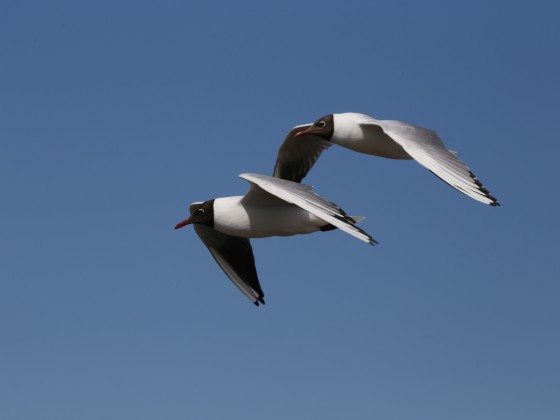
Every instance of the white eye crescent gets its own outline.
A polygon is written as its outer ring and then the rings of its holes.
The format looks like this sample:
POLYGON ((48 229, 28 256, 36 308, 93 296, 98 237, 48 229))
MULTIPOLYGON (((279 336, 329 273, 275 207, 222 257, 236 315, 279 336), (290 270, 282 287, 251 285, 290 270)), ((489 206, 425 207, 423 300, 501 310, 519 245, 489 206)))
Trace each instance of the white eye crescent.
POLYGON ((203 209, 199 209, 194 213, 199 216, 205 215, 203 214, 205 213, 203 209))
POLYGON ((318 121, 317 126, 322 128, 326 126, 327 125, 325 121, 323 120, 319 121, 319 123, 318 121))

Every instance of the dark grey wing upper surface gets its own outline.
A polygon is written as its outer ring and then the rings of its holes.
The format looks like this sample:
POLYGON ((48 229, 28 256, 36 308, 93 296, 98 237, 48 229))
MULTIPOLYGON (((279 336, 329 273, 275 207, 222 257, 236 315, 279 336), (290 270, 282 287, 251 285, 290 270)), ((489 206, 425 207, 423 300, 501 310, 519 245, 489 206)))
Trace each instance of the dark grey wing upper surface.
POLYGON ((257 273, 251 244, 249 239, 227 235, 204 225, 194 224, 194 228, 197 234, 208 249, 218 264, 231 281, 238 287, 245 296, 258 306, 259 302, 264 304, 264 294, 260 286, 257 273))
POLYGON ((303 124, 295 127, 289 132, 279 150, 273 176, 277 178, 283 179, 294 182, 300 182, 307 174, 319 157, 322 152, 331 146, 331 143, 315 135, 307 135, 299 138, 294 136, 299 132, 309 128, 312 124, 303 124))

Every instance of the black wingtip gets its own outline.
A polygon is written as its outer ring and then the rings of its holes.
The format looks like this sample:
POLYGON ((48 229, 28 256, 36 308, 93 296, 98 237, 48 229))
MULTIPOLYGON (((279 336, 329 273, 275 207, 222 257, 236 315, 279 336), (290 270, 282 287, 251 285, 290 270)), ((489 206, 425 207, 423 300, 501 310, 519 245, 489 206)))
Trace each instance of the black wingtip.
POLYGON ((259 296, 258 298, 257 296, 257 300, 253 302, 255 306, 257 306, 258 308, 259 304, 261 304, 265 305, 265 300, 264 302, 263 296, 259 296))
POLYGON ((500 206, 501 205, 498 201, 490 192, 478 179, 471 170, 470 172, 469 170, 469 174, 477 186, 479 190, 483 193, 485 197, 493 201, 489 203, 487 203, 494 207, 500 206))

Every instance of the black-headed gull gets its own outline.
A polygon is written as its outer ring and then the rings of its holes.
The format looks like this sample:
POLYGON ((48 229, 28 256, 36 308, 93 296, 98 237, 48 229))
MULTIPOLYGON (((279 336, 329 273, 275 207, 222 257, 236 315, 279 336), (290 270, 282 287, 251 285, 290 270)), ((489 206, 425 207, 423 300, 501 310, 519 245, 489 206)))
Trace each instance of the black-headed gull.
POLYGON ((177 224, 175 230, 193 223, 196 232, 224 272, 239 289, 255 304, 264 303, 264 294, 260 286, 255 266, 254 258, 249 238, 258 238, 274 236, 289 236, 331 230, 338 228, 369 244, 377 243, 372 237, 355 225, 361 218, 348 216, 341 208, 314 192, 310 186, 263 175, 253 174, 241 174, 240 177, 250 182, 250 191, 244 196, 225 197, 191 204, 189 218, 177 224))
POLYGON ((388 120, 381 120, 359 113, 328 114, 312 124, 295 126, 288 134, 279 150, 273 176, 297 182, 301 181, 314 164, 323 150, 327 149, 333 143, 362 153, 395 159, 414 159, 448 184, 472 198, 483 203, 495 206, 500 205, 497 201, 463 162, 456 155, 453 151, 448 150, 436 132, 400 121, 388 120))

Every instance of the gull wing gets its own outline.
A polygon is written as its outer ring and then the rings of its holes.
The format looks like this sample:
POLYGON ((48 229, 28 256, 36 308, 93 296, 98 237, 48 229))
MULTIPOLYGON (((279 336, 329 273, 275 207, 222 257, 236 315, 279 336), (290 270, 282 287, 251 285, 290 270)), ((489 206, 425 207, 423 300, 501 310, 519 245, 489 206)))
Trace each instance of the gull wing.
POLYGON ((300 182, 307 174, 311 169, 323 151, 330 147, 331 143, 315 135, 309 135, 299 138, 294 136, 299 132, 309 128, 312 124, 297 125, 289 132, 279 150, 273 176, 282 179, 295 182, 300 182))
POLYGON ((391 139, 397 143, 413 158, 445 182, 470 197, 480 202, 494 206, 499 206, 499 203, 483 185, 464 162, 457 157, 455 153, 447 149, 438 134, 434 131, 400 121, 388 120, 379 120, 368 117, 359 123, 366 131, 368 126, 379 126, 391 139))
POLYGON ((194 224, 195 231, 199 237, 206 246, 220 267, 228 277, 241 291, 245 296, 258 306, 260 301, 264 305, 264 294, 260 286, 256 270, 253 252, 249 239, 227 235, 204 225, 194 224))
POLYGON ((281 199, 286 202, 293 204, 309 212, 323 220, 359 239, 372 245, 377 244, 373 237, 360 228, 356 226, 357 221, 348 215, 340 207, 314 192, 310 186, 264 175, 244 173, 239 177, 250 182, 251 186, 250 190, 242 200, 249 202, 266 199, 266 196, 272 195, 281 199))

